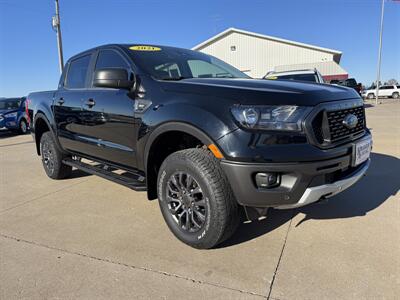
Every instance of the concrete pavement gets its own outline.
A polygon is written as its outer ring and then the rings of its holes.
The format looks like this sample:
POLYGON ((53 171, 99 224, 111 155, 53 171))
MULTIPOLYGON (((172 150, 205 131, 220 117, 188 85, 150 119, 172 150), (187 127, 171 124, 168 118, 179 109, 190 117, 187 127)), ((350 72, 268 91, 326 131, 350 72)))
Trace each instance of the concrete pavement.
POLYGON ((249 299, 266 297, 273 299, 333 299, 376 298, 395 299, 400 293, 400 212, 399 208, 400 104, 390 101, 376 107, 367 107, 368 125, 374 134, 374 152, 369 173, 355 186, 325 203, 315 204, 298 210, 280 211, 271 210, 266 220, 242 225, 235 236, 217 249, 205 251, 195 250, 180 243, 168 230, 163 220, 156 201, 147 201, 144 193, 138 193, 100 178, 75 171, 72 179, 54 181, 47 178, 37 156, 30 136, 16 136, 0 133, 0 299, 32 298, 37 299, 55 298, 68 299, 195 298, 249 299))

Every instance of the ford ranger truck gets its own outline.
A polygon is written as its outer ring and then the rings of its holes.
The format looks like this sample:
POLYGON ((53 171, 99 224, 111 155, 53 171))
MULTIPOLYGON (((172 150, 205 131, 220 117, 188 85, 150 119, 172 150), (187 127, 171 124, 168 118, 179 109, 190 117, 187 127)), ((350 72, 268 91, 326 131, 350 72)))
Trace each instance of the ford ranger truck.
POLYGON ((370 162, 369 158, 372 145, 371 135, 366 126, 365 114, 362 98, 351 88, 330 85, 279 80, 255 80, 219 59, 199 52, 167 46, 120 44, 101 46, 81 53, 69 59, 59 82, 57 90, 33 93, 28 96, 32 134, 46 174, 53 179, 66 179, 74 168, 103 177, 137 191, 146 191, 149 200, 158 198, 160 209, 168 227, 179 240, 195 248, 211 248, 232 236, 240 221, 240 215, 252 220, 263 216, 268 208, 285 209, 300 207, 337 194, 355 183, 365 174, 370 162))

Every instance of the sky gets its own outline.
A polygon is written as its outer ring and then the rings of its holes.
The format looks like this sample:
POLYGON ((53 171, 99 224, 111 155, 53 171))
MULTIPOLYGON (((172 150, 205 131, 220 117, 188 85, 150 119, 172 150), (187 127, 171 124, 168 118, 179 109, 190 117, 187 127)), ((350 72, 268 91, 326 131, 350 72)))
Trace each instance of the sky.
MULTIPOLYGON (((59 0, 65 61, 71 56, 89 48, 108 43, 142 43, 168 45, 189 48, 230 27, 234 27, 263 34, 342 51, 341 65, 358 81, 368 86, 376 79, 381 0, 241 0, 203 0, 199 1, 179 0, 59 0)), ((59 77, 58 57, 56 35, 51 26, 51 19, 55 9, 53 0, 0 0, 0 97, 22 96, 34 91, 56 89, 59 77)), ((385 12, 381 77, 383 82, 395 77, 400 82, 400 1, 385 0, 385 12)))

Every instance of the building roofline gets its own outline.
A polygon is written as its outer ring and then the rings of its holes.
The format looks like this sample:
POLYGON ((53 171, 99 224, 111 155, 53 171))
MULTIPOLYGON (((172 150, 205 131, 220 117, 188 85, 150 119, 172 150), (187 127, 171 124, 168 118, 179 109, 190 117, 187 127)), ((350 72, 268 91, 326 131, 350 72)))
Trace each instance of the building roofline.
POLYGON ((191 48, 193 50, 199 50, 204 47, 210 44, 214 41, 219 39, 229 34, 234 32, 242 34, 256 37, 270 40, 288 44, 302 47, 321 51, 330 53, 341 56, 342 52, 337 50, 326 48, 316 46, 308 44, 293 41, 279 38, 247 31, 239 29, 232 27, 227 29, 214 36, 199 44, 198 44, 191 48))

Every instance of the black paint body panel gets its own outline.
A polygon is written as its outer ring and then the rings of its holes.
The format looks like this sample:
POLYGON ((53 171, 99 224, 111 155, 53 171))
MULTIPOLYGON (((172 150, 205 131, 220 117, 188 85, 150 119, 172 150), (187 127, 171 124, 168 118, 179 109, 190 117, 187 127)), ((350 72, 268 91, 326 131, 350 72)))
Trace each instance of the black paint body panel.
MULTIPOLYGON (((65 73, 61 77, 58 90, 49 92, 33 93, 28 96, 30 113, 33 117, 31 134, 35 135, 35 122, 40 118, 46 121, 54 135, 60 148, 65 152, 110 162, 127 168, 146 172, 147 160, 147 153, 152 143, 159 135, 169 131, 183 131, 193 135, 206 145, 215 143, 226 159, 221 163, 229 178, 237 182, 237 176, 244 176, 249 167, 234 165, 238 162, 245 163, 257 163, 256 168, 275 168, 284 162, 284 172, 296 172, 300 169, 311 170, 308 166, 314 162, 337 160, 346 162, 351 152, 351 145, 345 145, 325 150, 310 144, 305 133, 289 134, 274 132, 254 132, 238 127, 230 112, 231 107, 238 104, 255 105, 296 105, 313 107, 321 103, 331 102, 349 99, 360 99, 355 90, 344 87, 322 84, 248 79, 204 78, 185 79, 177 81, 163 81, 154 79, 138 67, 130 57, 125 46, 113 45, 105 45, 82 53, 70 59, 66 65, 66 70, 71 60, 83 55, 91 55, 90 72, 92 74, 98 53, 101 49, 112 49, 120 54, 129 64, 136 80, 136 90, 140 87, 144 89, 140 96, 134 90, 95 88, 91 85, 92 75, 88 79, 83 89, 68 89, 64 87, 65 73), (135 102, 140 100, 146 101, 152 105, 144 112, 135 111, 135 102), (94 100, 95 106, 91 107, 87 105, 87 100, 94 100)), ((248 202, 259 205, 259 201, 248 202)))

